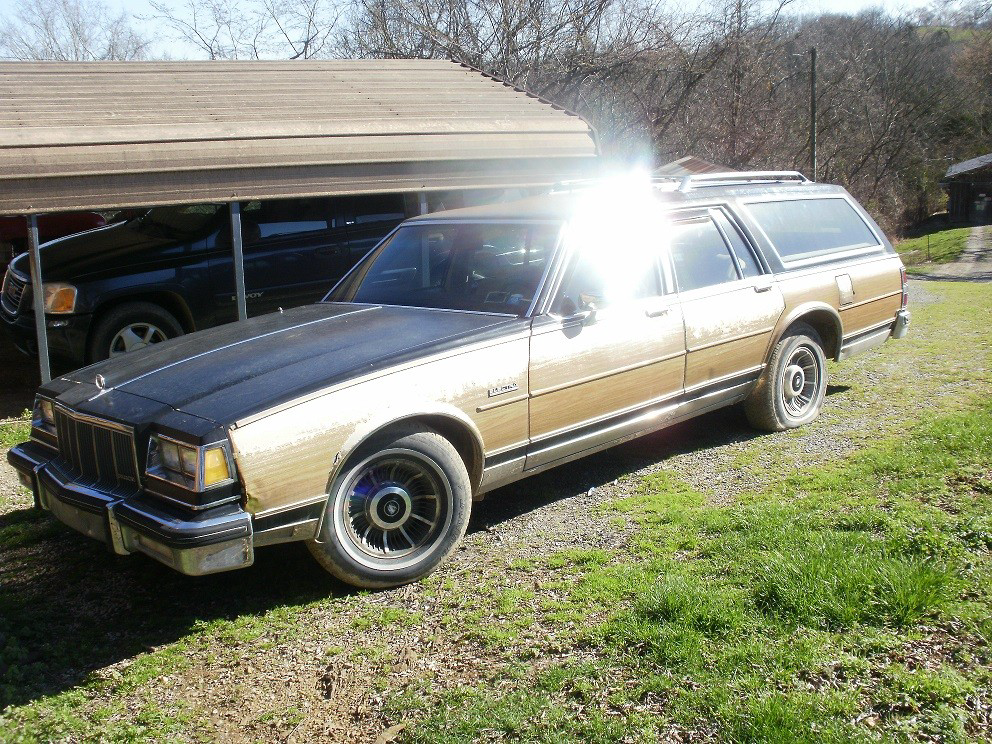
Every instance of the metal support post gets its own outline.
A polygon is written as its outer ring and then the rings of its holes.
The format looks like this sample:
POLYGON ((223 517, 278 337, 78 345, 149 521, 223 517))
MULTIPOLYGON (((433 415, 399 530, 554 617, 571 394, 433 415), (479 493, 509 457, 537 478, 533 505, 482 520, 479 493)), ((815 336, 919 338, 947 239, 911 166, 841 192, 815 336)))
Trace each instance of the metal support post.
POLYGON ((817 65, 817 52, 815 47, 810 49, 810 113, 811 117, 810 128, 810 147, 811 177, 813 181, 817 181, 817 65))
POLYGON ((247 317, 245 283, 244 276, 244 268, 243 245, 241 216, 239 201, 229 203, 233 254, 234 277, 238 319, 244 321, 247 317))
POLYGON ((428 197, 426 192, 419 192, 419 206, 421 215, 427 214, 429 210, 428 205, 428 197))
POLYGON ((49 356, 40 255, 37 215, 29 215, 28 220, 28 233, 29 261, 31 277, 33 308, 38 349, 41 383, 45 384, 51 381, 51 372, 49 356))

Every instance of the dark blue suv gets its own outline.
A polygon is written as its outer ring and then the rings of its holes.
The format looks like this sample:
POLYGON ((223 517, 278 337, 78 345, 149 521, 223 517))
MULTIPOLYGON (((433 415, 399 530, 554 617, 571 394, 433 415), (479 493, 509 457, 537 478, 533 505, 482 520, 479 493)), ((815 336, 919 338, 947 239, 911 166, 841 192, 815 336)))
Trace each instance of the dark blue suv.
MULTIPOLYGON (((129 221, 52 241, 41 248, 47 326, 51 356, 60 367, 75 368, 182 334, 236 320, 229 216, 226 205, 207 204, 153 208, 129 221)), ((381 194, 362 196, 244 202, 241 206, 248 315, 257 315, 319 300, 356 262, 406 217, 419 212, 416 194, 381 194)), ((36 346, 27 254, 12 260, 0 294, 0 316, 20 350, 33 353, 36 346)))

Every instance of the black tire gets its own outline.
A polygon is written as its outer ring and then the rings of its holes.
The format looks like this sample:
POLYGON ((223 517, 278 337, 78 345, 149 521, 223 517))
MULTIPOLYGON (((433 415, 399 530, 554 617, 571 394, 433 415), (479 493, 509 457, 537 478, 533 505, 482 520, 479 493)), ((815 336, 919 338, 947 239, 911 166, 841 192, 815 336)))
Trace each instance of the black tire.
POLYGON ((751 426, 768 431, 780 431, 798 427, 815 419, 819 414, 825 394, 827 383, 826 362, 822 341, 816 330, 803 322, 791 326, 778 342, 759 381, 744 403, 744 409, 751 426))
POLYGON ((115 306, 100 316, 92 330, 88 351, 88 362, 95 362, 142 347, 134 344, 129 348, 124 336, 130 329, 139 340, 143 340, 146 346, 184 334, 184 330, 175 317, 159 305, 146 302, 130 302, 115 306))
POLYGON ((346 583, 363 588, 388 588, 416 581, 426 576, 451 555, 458 546, 468 525, 472 500, 471 484, 463 461, 451 443, 436 432, 423 426, 403 425, 374 436, 351 457, 330 490, 319 535, 308 543, 309 550, 322 567, 346 583))

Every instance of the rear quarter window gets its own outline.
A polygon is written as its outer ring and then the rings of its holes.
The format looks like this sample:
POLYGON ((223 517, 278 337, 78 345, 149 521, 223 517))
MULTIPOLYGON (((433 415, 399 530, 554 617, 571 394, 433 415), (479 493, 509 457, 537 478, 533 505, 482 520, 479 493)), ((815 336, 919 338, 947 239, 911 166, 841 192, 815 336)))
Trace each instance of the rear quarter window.
POLYGON ((847 200, 841 198, 802 199, 748 203, 747 209, 768 238, 785 265, 826 256, 830 254, 854 249, 880 246, 879 240, 847 200))

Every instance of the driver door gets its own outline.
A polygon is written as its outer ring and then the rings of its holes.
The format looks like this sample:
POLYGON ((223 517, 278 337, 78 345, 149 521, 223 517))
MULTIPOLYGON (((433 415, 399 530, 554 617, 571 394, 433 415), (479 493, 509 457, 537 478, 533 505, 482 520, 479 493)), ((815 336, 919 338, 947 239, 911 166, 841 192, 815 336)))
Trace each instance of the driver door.
POLYGON ((552 301, 551 312, 535 319, 532 334, 530 376, 530 444, 525 469, 535 468, 649 427, 667 400, 679 396, 683 391, 685 344, 682 310, 673 293, 664 293, 655 250, 605 250, 589 246, 573 258, 552 301))

